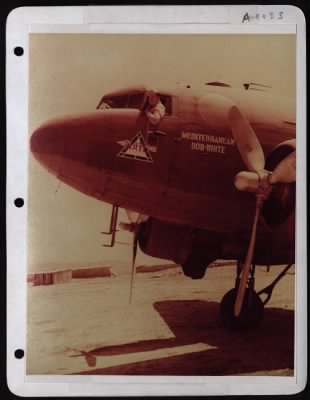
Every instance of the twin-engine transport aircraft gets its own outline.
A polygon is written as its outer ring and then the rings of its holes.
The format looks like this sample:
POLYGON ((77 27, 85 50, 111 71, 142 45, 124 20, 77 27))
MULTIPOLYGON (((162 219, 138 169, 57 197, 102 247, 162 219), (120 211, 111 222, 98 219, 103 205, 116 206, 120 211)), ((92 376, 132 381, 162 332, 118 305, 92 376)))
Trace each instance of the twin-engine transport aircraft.
POLYGON ((152 125, 144 112, 149 93, 146 87, 133 87, 107 94, 102 98, 94 112, 63 117, 46 122, 33 133, 31 139, 31 150, 34 156, 45 168, 59 179, 82 193, 113 205, 110 224, 111 246, 114 245, 117 225, 118 206, 126 209, 132 222, 130 227, 134 234, 133 257, 133 272, 138 242, 143 252, 154 257, 170 259, 181 265, 185 275, 195 279, 203 278, 208 265, 216 259, 238 259, 235 287, 223 297, 220 308, 224 324, 229 327, 252 327, 262 318, 264 305, 268 301, 275 285, 295 261, 295 220, 296 130, 294 101, 281 97, 276 97, 262 85, 247 83, 238 90, 221 81, 214 81, 197 88, 179 85, 173 90, 158 90, 166 113, 156 125, 152 125), (257 294, 254 289, 255 265, 267 265, 288 264, 281 274, 266 288, 257 294))

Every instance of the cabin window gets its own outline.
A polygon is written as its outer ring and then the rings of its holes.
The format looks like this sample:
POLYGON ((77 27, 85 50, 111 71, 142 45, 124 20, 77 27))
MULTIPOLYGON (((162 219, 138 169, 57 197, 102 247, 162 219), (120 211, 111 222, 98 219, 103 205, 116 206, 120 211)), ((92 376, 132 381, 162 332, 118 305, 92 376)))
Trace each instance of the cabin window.
MULTIPOLYGON (((103 97, 96 109, 107 109, 111 108, 124 109, 126 108, 133 109, 143 110, 143 106, 146 100, 145 97, 145 93, 141 92, 139 93, 135 93, 120 95, 108 95, 103 97)), ((171 96, 161 95, 160 98, 162 103, 165 107, 165 115, 172 115, 172 100, 171 96)))
POLYGON ((128 96, 126 95, 124 96, 112 96, 104 97, 101 102, 98 108, 100 109, 111 108, 126 108, 127 106, 128 100, 128 96))
POLYGON ((160 98, 160 99, 162 103, 165 107, 165 115, 171 115, 172 113, 172 100, 170 96, 161 95, 160 98))
POLYGON ((137 94, 133 94, 129 95, 128 104, 128 108, 132 108, 141 110, 144 98, 144 94, 142 93, 135 93, 137 94))
POLYGON ((132 93, 134 94, 130 94, 115 96, 109 96, 103 97, 100 103, 97 107, 97 109, 102 109, 115 108, 122 109, 126 108, 135 109, 141 109, 143 103, 144 95, 143 93, 132 93))
MULTIPOLYGON (((171 96, 164 95, 160 95, 160 100, 163 105, 164 105, 165 109, 165 115, 171 115, 172 113, 172 101, 171 96)), ((147 99, 145 99, 145 104, 143 108, 144 110, 147 105, 147 99)))

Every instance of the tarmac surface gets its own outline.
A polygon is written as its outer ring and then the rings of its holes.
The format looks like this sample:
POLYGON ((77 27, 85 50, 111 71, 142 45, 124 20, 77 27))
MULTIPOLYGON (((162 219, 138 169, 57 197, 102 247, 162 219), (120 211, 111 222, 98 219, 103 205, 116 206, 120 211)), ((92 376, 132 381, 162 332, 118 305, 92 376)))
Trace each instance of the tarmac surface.
MULTIPOLYGON (((113 276, 84 279, 74 279, 68 283, 45 286, 28 286, 28 320, 26 357, 27 375, 61 375, 65 374, 120 375, 228 376, 233 375, 294 376, 294 294, 295 276, 293 267, 276 287, 270 302, 266 305, 264 318, 258 328, 243 332, 230 332, 222 326, 219 316, 219 304, 224 294, 234 286, 235 267, 231 265, 209 269, 202 280, 192 280, 182 275, 181 268, 169 266, 165 267, 145 268, 135 274, 132 301, 129 305, 130 283, 130 267, 112 267, 113 276)), ((267 274, 266 267, 258 267, 256 273, 256 291, 268 285, 285 266, 275 266, 267 274)))

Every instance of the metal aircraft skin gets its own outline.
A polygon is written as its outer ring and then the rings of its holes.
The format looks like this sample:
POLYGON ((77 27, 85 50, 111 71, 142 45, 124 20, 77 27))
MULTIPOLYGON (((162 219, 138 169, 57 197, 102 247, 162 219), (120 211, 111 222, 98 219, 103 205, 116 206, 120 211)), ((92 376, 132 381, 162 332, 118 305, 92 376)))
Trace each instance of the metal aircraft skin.
POLYGON ((33 132, 31 139, 31 152, 41 165, 63 182, 89 196, 147 217, 141 220, 137 237, 141 249, 148 255, 173 260, 182 265, 185 274, 194 278, 202 278, 208 264, 216 259, 233 259, 244 261, 248 248, 255 209, 255 198, 263 186, 261 182, 267 182, 268 189, 260 206, 261 212, 257 217, 257 230, 250 262, 258 265, 293 264, 295 259, 295 180, 294 176, 296 143, 295 100, 274 95, 262 85, 246 84, 240 88, 234 88, 224 82, 216 81, 197 87, 177 84, 172 90, 158 88, 166 113, 158 125, 152 125, 145 116, 144 108, 148 92, 145 86, 130 87, 104 95, 94 112, 67 116, 48 121, 33 132), (290 166, 285 163, 276 172, 272 173, 291 154, 290 166))

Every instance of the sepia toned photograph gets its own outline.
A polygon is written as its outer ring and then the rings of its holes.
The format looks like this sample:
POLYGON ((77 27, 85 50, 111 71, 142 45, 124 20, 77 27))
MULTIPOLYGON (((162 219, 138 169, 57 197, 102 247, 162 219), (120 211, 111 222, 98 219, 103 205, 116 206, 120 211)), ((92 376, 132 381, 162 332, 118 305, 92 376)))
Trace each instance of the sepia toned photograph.
POLYGON ((292 377, 296 374, 295 345, 295 321, 296 87, 296 36, 291 34, 186 34, 30 33, 29 38, 29 95, 28 124, 29 140, 28 178, 26 375, 206 376, 259 376, 292 377))

